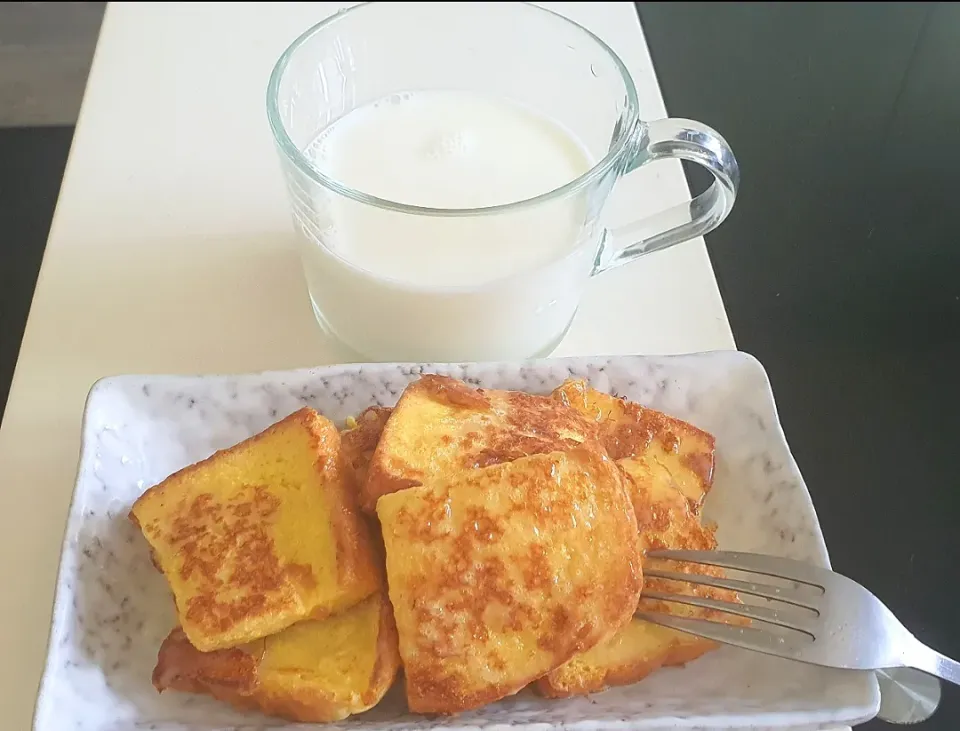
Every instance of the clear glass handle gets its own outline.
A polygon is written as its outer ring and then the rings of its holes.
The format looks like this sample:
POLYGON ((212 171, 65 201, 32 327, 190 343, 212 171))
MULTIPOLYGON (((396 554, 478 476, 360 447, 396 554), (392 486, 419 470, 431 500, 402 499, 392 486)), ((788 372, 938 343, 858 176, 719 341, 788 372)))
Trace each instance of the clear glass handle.
POLYGON ((641 127, 637 153, 627 172, 647 163, 667 158, 686 160, 700 164, 713 175, 714 181, 708 189, 693 199, 641 220, 609 231, 599 252, 592 273, 596 274, 636 259, 644 255, 705 234, 717 227, 727 216, 733 207, 739 183, 739 168, 731 148, 717 132, 705 125, 691 120, 669 118, 645 123, 641 127))

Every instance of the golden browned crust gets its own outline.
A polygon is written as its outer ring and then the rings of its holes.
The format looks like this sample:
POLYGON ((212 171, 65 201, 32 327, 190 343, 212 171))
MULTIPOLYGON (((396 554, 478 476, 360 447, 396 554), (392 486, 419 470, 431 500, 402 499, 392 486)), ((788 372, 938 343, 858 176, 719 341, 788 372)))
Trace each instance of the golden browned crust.
POLYGON ((624 399, 591 389, 585 380, 568 380, 553 392, 553 398, 573 408, 598 427, 599 438, 610 457, 617 461, 650 453, 655 446, 665 453, 675 455, 680 466, 691 474, 690 484, 677 485, 691 501, 691 506, 696 512, 712 485, 715 460, 715 438, 710 434, 682 420, 624 399))
MULTIPOLYGON (((385 576, 383 571, 382 550, 378 550, 379 534, 360 511, 358 503, 358 494, 353 481, 354 477, 350 467, 346 464, 341 440, 338 433, 338 457, 328 465, 327 486, 327 495, 330 502, 331 519, 336 549, 336 561, 339 583, 343 586, 366 585, 373 589, 384 586, 385 576)), ((314 618, 322 618, 345 607, 341 606, 319 607, 310 614, 314 618)))
POLYGON ((249 700, 257 685, 257 667, 264 648, 264 640, 259 640, 244 647, 206 652, 201 652, 192 646, 181 628, 177 626, 161 644, 152 678, 153 685, 159 693, 169 689, 198 694, 207 694, 242 708, 254 708, 255 704, 249 700))
MULTIPOLYGON (((531 685, 539 694, 557 699, 636 682, 663 666, 685 664, 717 646, 713 643, 633 619, 635 608, 730 621, 724 614, 639 597, 644 581, 641 567, 693 570, 643 559, 646 551, 658 548, 715 549, 714 527, 701 525, 698 509, 713 482, 714 437, 676 418, 594 390, 582 381, 568 381, 546 398, 521 392, 476 389, 445 376, 427 375, 405 389, 396 408, 367 408, 342 435, 318 413, 305 408, 255 437, 176 473, 136 501, 130 516, 150 542, 155 565, 168 576, 170 546, 156 540, 158 529, 176 535, 176 556, 187 556, 187 565, 175 568, 222 582, 193 603, 193 616, 177 605, 188 631, 177 627, 162 644, 153 678, 156 688, 206 694, 237 706, 300 722, 334 722, 378 704, 404 663, 408 704, 413 712, 448 714, 477 708, 531 685), (291 426, 308 431, 331 530, 337 584, 369 587, 312 607, 304 600, 318 584, 310 564, 287 558, 264 527, 283 506, 267 484, 250 484, 248 496, 234 502, 198 491, 162 526, 143 505, 180 495, 163 490, 291 426), (388 573, 390 598, 380 593, 376 637, 350 629, 373 626, 373 614, 336 636, 357 639, 369 652, 364 663, 345 659, 352 650, 321 651, 312 627, 345 618, 369 601, 388 573), (219 558, 228 553, 209 541, 226 522, 233 542, 249 552, 228 577, 219 558), (257 632, 238 633, 230 625, 263 618, 257 632), (290 586, 301 609, 292 616, 290 586), (347 668, 364 667, 354 684, 347 668)), ((737 600, 736 594, 653 578, 646 581, 649 590, 737 600)), ((284 522, 284 538, 302 534, 284 522)))
POLYGON ((382 596, 379 614, 379 626, 376 637, 376 657, 371 675, 365 679, 359 679, 360 691, 346 692, 303 680, 310 677, 310 668, 286 668, 284 672, 291 673, 297 678, 296 682, 287 684, 275 678, 263 677, 261 665, 271 637, 236 648, 206 652, 201 652, 192 646, 180 627, 174 629, 161 646, 153 676, 153 683, 158 692, 169 690, 208 695, 244 710, 256 710, 295 722, 314 723, 338 721, 371 708, 378 703, 390 688, 399 670, 399 657, 396 631, 389 602, 382 596))
POLYGON ((583 448, 521 458, 382 497, 377 505, 386 543, 389 592, 395 611, 406 680, 408 704, 412 711, 447 714, 472 709, 514 693, 574 655, 608 639, 632 617, 642 582, 639 544, 635 518, 618 469, 599 452, 583 448))
POLYGON ((366 482, 371 460, 378 444, 384 427, 393 410, 392 408, 375 406, 365 409, 356 419, 356 425, 341 432, 341 442, 345 465, 352 485, 359 501, 361 491, 366 482))
MULTIPOLYGON (((341 449, 344 467, 349 478, 348 485, 351 491, 353 503, 359 507, 371 460, 386 422, 393 410, 392 408, 375 406, 365 409, 355 420, 355 424, 349 426, 341 432, 341 449)), ((367 525, 374 549, 375 558, 381 577, 385 577, 385 563, 383 542, 379 522, 374 511, 364 511, 362 516, 367 525)))
POLYGON ((186 692, 203 693, 207 685, 229 689, 240 694, 249 693, 256 683, 256 667, 263 648, 263 639, 244 647, 202 653, 192 646, 181 628, 177 626, 164 640, 159 651, 157 664, 153 672, 152 683, 159 693, 169 688, 186 692))
MULTIPOLYGON (((712 550, 717 547, 714 527, 701 523, 699 516, 685 496, 670 484, 664 484, 663 470, 656 464, 650 465, 632 458, 619 463, 625 474, 625 482, 634 507, 644 554, 650 551, 672 549, 699 550, 712 550)), ((653 585, 647 582, 646 589, 654 589, 653 585)))
POLYGON ((204 651, 234 646, 280 630, 308 616, 318 618, 350 606, 375 591, 382 582, 368 528, 353 505, 352 492, 345 483, 340 457, 340 437, 335 427, 315 411, 305 407, 251 438, 183 469, 146 491, 133 505, 130 516, 150 544, 151 553, 173 589, 181 625, 192 642, 204 651), (323 559, 336 565, 338 587, 325 596, 317 587, 316 566, 297 561, 280 551, 269 525, 280 514, 288 487, 276 484, 245 484, 243 473, 220 482, 243 488, 227 499, 213 487, 195 489, 196 480, 222 469, 229 470, 241 455, 253 453, 269 440, 293 429, 307 435, 308 448, 303 459, 311 459, 329 514, 317 514, 317 521, 329 521, 335 554, 323 559))
POLYGON ((626 665, 620 668, 611 669, 601 686, 593 689, 584 690, 576 695, 595 692, 608 688, 636 683, 662 667, 681 666, 698 658, 704 654, 718 647, 717 643, 688 635, 683 638, 677 638, 676 642, 671 645, 668 651, 654 658, 652 662, 644 663, 637 665, 626 665))
POLYGON ((590 674, 576 673, 553 673, 536 681, 532 688, 541 696, 556 699, 587 695, 615 687, 637 683, 663 667, 680 666, 692 661, 717 647, 717 643, 676 632, 673 640, 666 640, 662 649, 658 652, 636 657, 627 662, 617 664, 613 663, 598 667, 599 672, 590 674))
POLYGON ((399 643, 393 608, 386 593, 382 595, 380 627, 377 643, 377 654, 368 689, 363 695, 362 702, 365 710, 374 707, 388 691, 393 684, 401 667, 401 662, 398 643, 399 643))
MULTIPOLYGON (((568 381, 554 392, 554 397, 575 409, 597 425, 600 440, 623 471, 636 516, 643 552, 659 549, 711 550, 717 548, 713 527, 700 524, 699 507, 712 482, 715 443, 713 436, 676 418, 594 390, 583 381, 568 381)), ((637 682, 663 666, 683 664, 716 647, 715 643, 651 625, 636 618, 613 638, 547 674, 534 685, 539 694, 555 698, 592 693, 614 686, 637 682)), ((644 590, 671 593, 690 593, 711 598, 737 601, 735 593, 644 576, 644 590)), ((645 610, 731 621, 728 615, 641 597, 638 605, 645 610)), ((692 565, 669 565, 646 558, 644 570, 655 567, 684 571, 694 571, 692 565)), ((722 575, 722 570, 696 567, 714 575, 722 575)))
POLYGON ((477 389, 450 377, 435 375, 426 375, 406 388, 385 426, 371 461, 368 476, 361 494, 361 507, 368 511, 375 510, 377 500, 383 495, 422 484, 426 479, 508 462, 527 456, 584 447, 602 451, 594 425, 556 399, 521 392, 477 389))

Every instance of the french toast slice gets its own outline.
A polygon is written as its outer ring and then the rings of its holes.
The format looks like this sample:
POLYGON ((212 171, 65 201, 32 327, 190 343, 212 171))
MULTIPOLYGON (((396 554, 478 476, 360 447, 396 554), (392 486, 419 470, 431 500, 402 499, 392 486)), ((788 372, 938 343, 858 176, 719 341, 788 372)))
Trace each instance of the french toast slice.
POLYGON ((594 425, 589 423, 576 411, 549 397, 514 391, 476 389, 449 376, 425 375, 405 389, 384 428, 370 464, 368 476, 361 495, 361 508, 373 512, 380 496, 464 471, 507 462, 526 456, 570 449, 583 446, 601 450, 594 425))
MULTIPOLYGON (((366 409, 355 418, 349 418, 341 435, 343 462, 355 503, 360 503, 369 470, 369 465, 387 420, 392 412, 392 408, 374 406, 366 409)), ((375 512, 364 511, 361 515, 370 528, 370 532, 375 548, 377 560, 381 575, 385 575, 384 562, 384 550, 381 531, 375 512)))
POLYGON ((396 630, 388 601, 383 593, 378 592, 348 610, 323 620, 305 620, 275 634, 238 647, 203 653, 194 647, 180 628, 175 629, 162 644, 153 676, 154 685, 160 693, 168 689, 209 695, 243 709, 254 709, 295 722, 315 723, 337 721, 369 709, 378 703, 393 683, 399 667, 396 630))
POLYGON ((333 424, 311 409, 302 409, 248 440, 177 472, 144 493, 132 507, 131 518, 139 525, 152 550, 154 560, 172 590, 181 627, 192 645, 204 652, 235 646, 279 632, 302 619, 319 618, 348 608, 374 593, 382 584, 382 572, 377 566, 369 529, 356 508, 354 494, 346 483, 341 463, 340 436, 333 424))
POLYGON ((572 657, 613 636, 633 616, 642 583, 639 537, 632 506, 624 488, 622 471, 601 453, 584 448, 541 454, 468 471, 382 496, 376 505, 385 543, 389 596, 394 609, 410 711, 447 714, 472 709, 514 693, 572 657))
POLYGON ((617 461, 631 457, 641 457, 645 462, 657 463, 668 473, 673 483, 689 500, 696 514, 713 482, 715 440, 712 435, 684 421, 624 399, 612 396, 592 388, 582 379, 565 381, 551 396, 562 403, 572 407, 597 426, 600 440, 611 458, 617 461))
POLYGON ((341 442, 344 459, 343 463, 354 488, 355 495, 359 496, 367 480, 370 464, 386 423, 393 411, 393 408, 373 406, 366 409, 353 419, 349 419, 345 429, 341 433, 341 442))
MULTIPOLYGON (((670 549, 712 550, 717 547, 713 527, 702 525, 698 512, 704 496, 712 485, 714 437, 678 419, 589 388, 582 380, 565 383, 553 394, 599 424, 600 437, 625 474, 637 521, 643 550, 670 549)), ((536 682, 536 690, 547 697, 564 697, 592 693, 608 687, 636 682, 663 666, 684 664, 717 647, 715 643, 635 618, 609 640, 577 656, 536 682)), ((694 594, 729 601, 738 600, 733 592, 667 581, 644 575, 644 591, 694 594)), ((724 618, 717 613, 677 603, 655 601, 641 596, 640 609, 701 618, 724 618)), ((643 567, 683 571, 682 566, 644 558, 643 567)), ((705 567, 687 568, 722 577, 722 570, 705 567)))

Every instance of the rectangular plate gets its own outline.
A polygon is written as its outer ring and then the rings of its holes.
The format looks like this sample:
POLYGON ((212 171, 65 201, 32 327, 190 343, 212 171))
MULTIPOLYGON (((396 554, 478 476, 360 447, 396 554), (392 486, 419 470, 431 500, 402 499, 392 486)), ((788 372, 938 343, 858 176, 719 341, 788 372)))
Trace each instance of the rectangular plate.
MULTIPOLYGON (((93 387, 85 409, 79 471, 64 542, 47 661, 34 721, 34 731, 153 729, 160 731, 283 728, 284 722, 238 711, 209 698, 170 692, 158 696, 150 682, 158 648, 176 620, 164 579, 152 567, 146 543, 126 517, 131 504, 146 489, 174 471, 252 435, 305 404, 314 407, 338 423, 371 405, 394 405, 404 387, 422 372, 445 373, 479 386, 545 393, 569 377, 587 377, 593 386, 686 419, 717 436, 716 482, 705 503, 705 515, 719 524, 718 539, 723 548, 777 554, 827 565, 828 558, 812 503, 781 431, 767 376, 757 361, 739 352, 679 356, 552 359, 518 364, 423 365, 352 365, 238 376, 123 376, 102 380, 93 387)), ((553 726, 575 726, 579 731, 706 727, 758 728, 858 722, 874 715, 880 700, 874 674, 822 669, 726 647, 681 668, 658 671, 643 682, 579 699, 546 702, 527 691, 485 708, 451 718, 411 717, 395 689, 375 710, 333 726, 366 731, 443 727, 464 731, 504 724, 538 731, 553 726)))

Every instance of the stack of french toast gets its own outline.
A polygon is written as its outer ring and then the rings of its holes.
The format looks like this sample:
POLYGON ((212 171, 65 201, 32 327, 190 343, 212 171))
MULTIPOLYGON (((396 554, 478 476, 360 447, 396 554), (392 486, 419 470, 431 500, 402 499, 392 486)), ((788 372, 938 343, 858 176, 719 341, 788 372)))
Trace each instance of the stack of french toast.
POLYGON ((700 506, 713 481, 714 437, 683 421, 593 389, 582 381, 568 381, 549 395, 477 389, 449 377, 426 374, 406 388, 394 408, 371 407, 342 430, 311 408, 300 410, 248 440, 178 472, 144 493, 130 510, 171 590, 179 623, 161 645, 152 681, 157 689, 207 694, 240 707, 303 722, 336 721, 376 706, 401 672, 410 711, 448 715, 489 704, 528 687, 550 699, 580 695, 638 681, 663 666, 686 663, 713 648, 712 643, 633 618, 638 608, 701 617, 705 610, 643 598, 643 588, 735 599, 722 590, 643 578, 647 551, 660 548, 713 549, 714 529, 700 520, 700 506))

